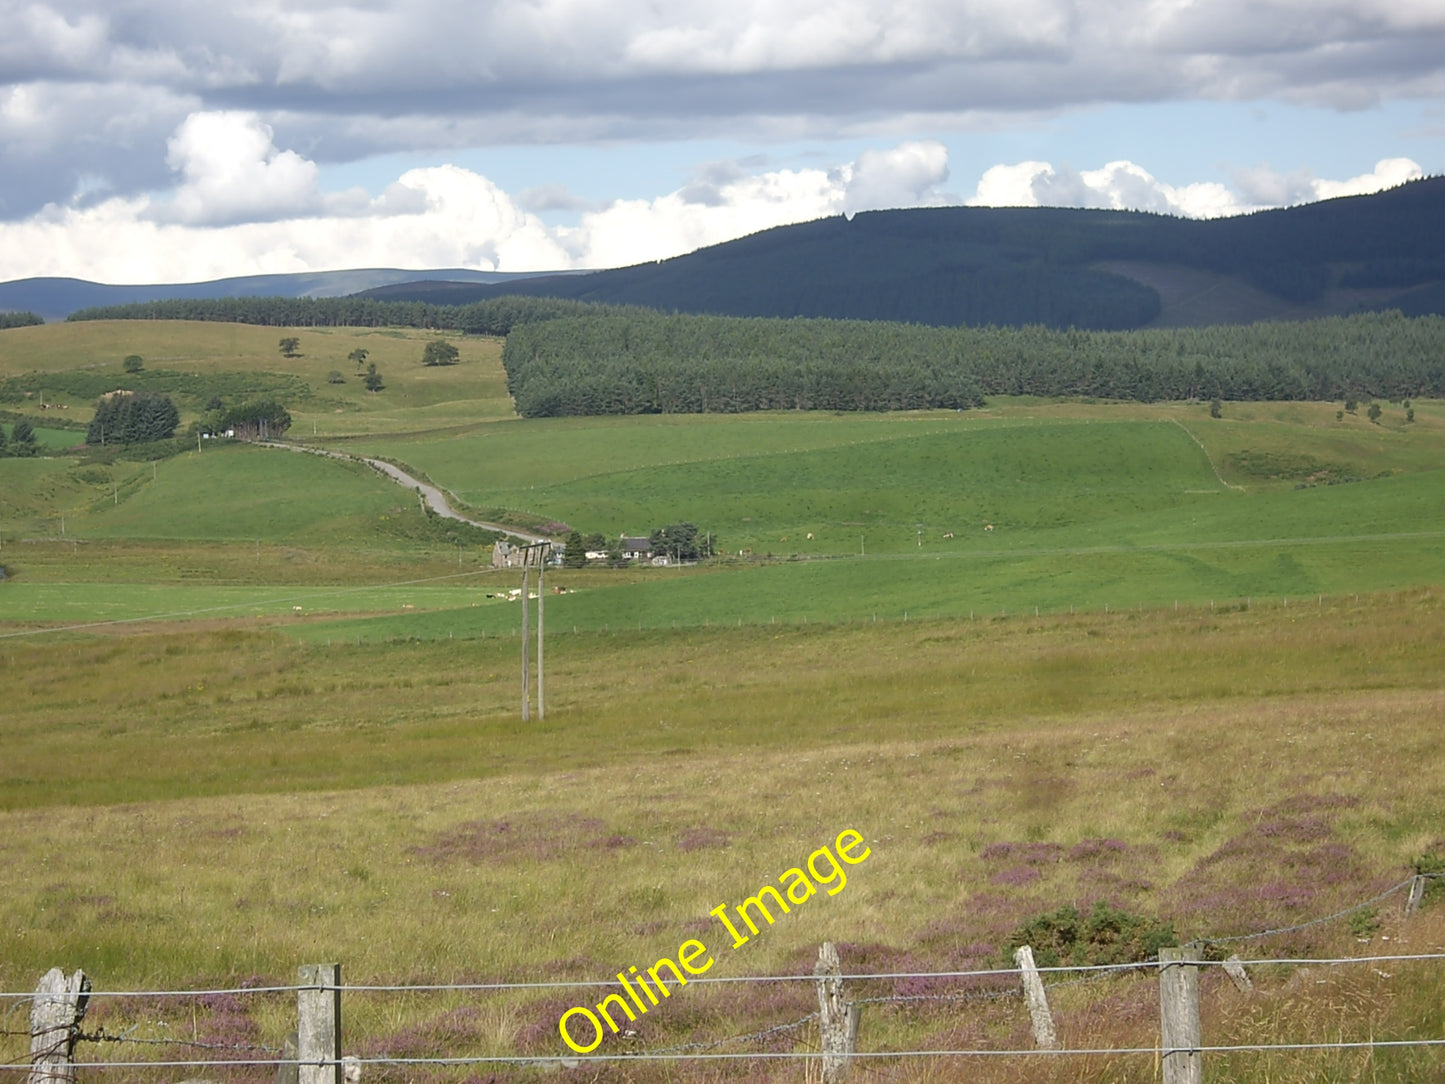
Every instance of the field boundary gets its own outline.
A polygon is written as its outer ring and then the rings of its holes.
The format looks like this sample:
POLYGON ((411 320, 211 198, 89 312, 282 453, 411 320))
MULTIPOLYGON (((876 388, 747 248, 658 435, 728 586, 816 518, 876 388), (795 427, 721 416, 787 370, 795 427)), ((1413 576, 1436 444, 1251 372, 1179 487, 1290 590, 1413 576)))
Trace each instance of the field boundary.
MULTIPOLYGON (((1408 888, 1404 916, 1417 914, 1430 882, 1445 875, 1419 872, 1360 903, 1306 922, 1246 934, 1199 939, 1134 962, 1037 966, 1028 945, 1014 952, 1015 967, 846 974, 833 944, 824 942, 812 974, 692 977, 680 985, 812 983, 817 987, 819 1011, 746 1034, 659 1047, 590 1053, 607 1038, 600 1022, 584 1005, 568 1011, 559 1023, 562 1038, 582 1056, 563 1054, 342 1054, 341 995, 611 989, 598 1010, 614 999, 636 1020, 619 991, 626 989, 644 1015, 648 1009, 636 993, 617 980, 388 984, 342 983, 340 964, 302 965, 295 984, 247 985, 205 990, 97 991, 81 970, 68 977, 57 967, 47 973, 34 993, 0 992, 0 1037, 30 1039, 30 1063, 0 1063, 0 1073, 30 1073, 29 1080, 72 1079, 75 1069, 271 1068, 298 1072, 301 1084, 341 1079, 358 1080, 365 1068, 410 1067, 578 1068, 588 1063, 769 1061, 820 1064, 824 1084, 841 1081, 851 1064, 889 1059, 1150 1057, 1162 1061, 1165 1082, 1198 1082, 1205 1055, 1292 1052, 1445 1048, 1445 1037, 1329 1039, 1280 1042, 1206 1043, 1200 1028, 1200 976, 1210 968, 1224 971, 1238 996, 1251 996, 1255 988, 1248 969, 1261 977, 1274 969, 1372 967, 1376 975, 1391 978, 1381 967, 1445 962, 1445 951, 1314 957, 1289 956, 1223 957, 1220 945, 1302 931, 1368 909, 1408 888), (215 1042, 160 1036, 82 1030, 91 999, 196 999, 200 1004, 235 1006, 237 999, 295 995, 297 1028, 280 1048, 257 1042, 215 1042), (864 1006, 941 1002, 992 1002, 1017 997, 1026 1003, 1035 1044, 1031 1047, 916 1047, 870 1051, 857 1049, 858 1020, 864 1006), (1062 1045, 1057 1039, 1047 994, 1070 986, 1157 974, 1161 1017, 1159 1042, 1150 1045, 1062 1045), (208 1057, 75 1060, 75 1049, 80 1043, 203 1051, 208 1057), (957 985, 958 990, 852 998, 847 985, 884 981, 957 985), (574 1012, 585 1013, 595 1026, 595 1039, 584 1049, 571 1038, 564 1022, 574 1012), (721 1045, 764 1041, 793 1035, 793 1050, 717 1051, 721 1045), (31 1005, 31 1028, 23 1030, 9 1025, 17 1009, 31 1005), (800 1038, 795 1033, 814 1023, 817 1029, 800 1038)), ((637 1041, 638 1032, 623 1028, 618 1041, 637 1041)), ((604 1011, 615 1035, 620 1029, 604 1011)))

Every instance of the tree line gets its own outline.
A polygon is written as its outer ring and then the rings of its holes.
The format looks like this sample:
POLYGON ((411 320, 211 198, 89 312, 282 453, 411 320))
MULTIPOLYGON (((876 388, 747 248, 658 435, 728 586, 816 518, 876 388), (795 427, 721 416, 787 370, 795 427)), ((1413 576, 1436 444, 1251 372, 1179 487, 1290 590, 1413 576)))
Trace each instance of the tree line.
POLYGON ((252 297, 158 300, 78 310, 67 317, 67 321, 120 320, 187 320, 281 327, 403 327, 455 331, 468 334, 506 336, 515 326, 568 316, 573 317, 615 310, 587 302, 545 297, 516 297, 510 296, 460 305, 380 300, 361 297, 320 298, 252 297))
POLYGON ((1118 332, 1021 328, 942 328, 879 322, 668 315, 637 310, 587 318, 562 318, 514 327, 502 352, 510 391, 522 416, 648 413, 732 412, 777 409, 853 411, 974 407, 991 394, 1136 400, 1332 400, 1445 396, 1445 318, 1369 313, 1304 322, 1118 332))

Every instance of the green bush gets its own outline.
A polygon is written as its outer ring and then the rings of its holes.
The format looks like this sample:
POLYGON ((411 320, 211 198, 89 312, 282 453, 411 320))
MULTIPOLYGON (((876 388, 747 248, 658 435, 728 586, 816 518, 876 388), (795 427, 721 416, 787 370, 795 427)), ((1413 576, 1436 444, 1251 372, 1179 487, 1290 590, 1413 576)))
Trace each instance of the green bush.
POLYGON ((1101 965, 1135 963, 1155 957, 1161 948, 1176 946, 1178 941, 1172 925, 1122 911, 1100 900, 1087 915, 1082 915, 1071 904, 1038 916, 1019 926, 1002 948, 1003 967, 1013 967, 1013 951, 1024 945, 1031 946, 1037 964, 1041 967, 1101 965))

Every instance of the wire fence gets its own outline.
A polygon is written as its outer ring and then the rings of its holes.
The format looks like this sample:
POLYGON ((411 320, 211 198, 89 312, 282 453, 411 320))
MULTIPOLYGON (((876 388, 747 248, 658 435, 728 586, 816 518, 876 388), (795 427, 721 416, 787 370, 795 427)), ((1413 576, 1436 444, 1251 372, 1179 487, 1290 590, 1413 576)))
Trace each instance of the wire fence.
MULTIPOLYGON (((744 1033, 648 1047, 636 1032, 620 1034, 621 1049, 579 1055, 560 1053, 497 1053, 416 1055, 403 1051, 370 1050, 359 1055, 304 1061, 294 1049, 251 1040, 220 1041, 139 1033, 139 1022, 118 1031, 74 1028, 64 1041, 103 1048, 163 1051, 175 1057, 71 1058, 72 1068, 98 1072, 210 1069, 262 1070, 285 1066, 346 1065, 352 1073, 388 1069, 491 1067, 551 1068, 622 1062, 814 1062, 832 1057, 812 1031, 827 1009, 744 1033), (764 1049, 719 1049, 762 1045, 764 1049), (783 1041, 787 1049, 766 1049, 783 1041)), ((1150 1045, 970 1046, 849 1050, 847 1057, 863 1063, 916 1058, 994 1059, 1016 1057, 1162 1057, 1185 1052, 1195 1055, 1408 1049, 1431 1050, 1445 1046, 1445 1036, 1353 1039, 1337 1034, 1334 1039, 1268 1042, 1226 1042, 1171 1048, 1158 1041, 1150 1045)), ((556 990, 620 989, 616 980, 550 980, 403 984, 316 982, 177 990, 85 990, 84 998, 181 1000, 215 1005, 218 999, 280 999, 314 993, 353 997, 401 994, 533 994, 556 990)), ((832 979, 862 985, 899 981, 954 984, 954 989, 857 997, 849 1005, 906 1009, 926 1003, 960 1006, 1022 999, 1022 968, 973 968, 935 971, 838 972, 832 979)), ((1409 887, 1411 903, 1418 906, 1422 884, 1442 876, 1424 873, 1405 880, 1349 908, 1292 925, 1194 942, 1190 968, 1225 968, 1239 959, 1215 959, 1200 950, 1310 929, 1370 908, 1409 887)), ((1266 969, 1373 967, 1377 976, 1393 977, 1379 968, 1445 962, 1445 951, 1345 956, 1264 956, 1243 961, 1256 973, 1266 969)), ((1163 972, 1164 961, 1159 957, 1125 963, 1036 967, 1053 995, 1071 987, 1163 972)), ((821 982, 819 973, 693 977, 686 984, 717 988, 821 982)), ((0 992, 0 1038, 35 1040, 34 1030, 20 1026, 19 1012, 39 999, 40 993, 0 992)), ((0 1074, 30 1073, 33 1065, 16 1060, 0 1063, 0 1074)))

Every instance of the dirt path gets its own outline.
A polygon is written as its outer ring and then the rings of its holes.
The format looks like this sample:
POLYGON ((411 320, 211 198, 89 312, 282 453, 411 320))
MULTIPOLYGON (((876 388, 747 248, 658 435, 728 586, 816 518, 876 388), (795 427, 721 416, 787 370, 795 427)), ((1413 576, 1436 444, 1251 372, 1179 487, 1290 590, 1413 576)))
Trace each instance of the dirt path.
POLYGON ((395 465, 383 460, 300 445, 273 441, 260 443, 268 447, 287 449, 347 461, 363 463, 395 482, 415 492, 419 492, 426 506, 436 515, 507 535, 531 543, 549 541, 543 536, 499 524, 475 520, 461 514, 452 507, 443 491, 416 478, 395 465))

